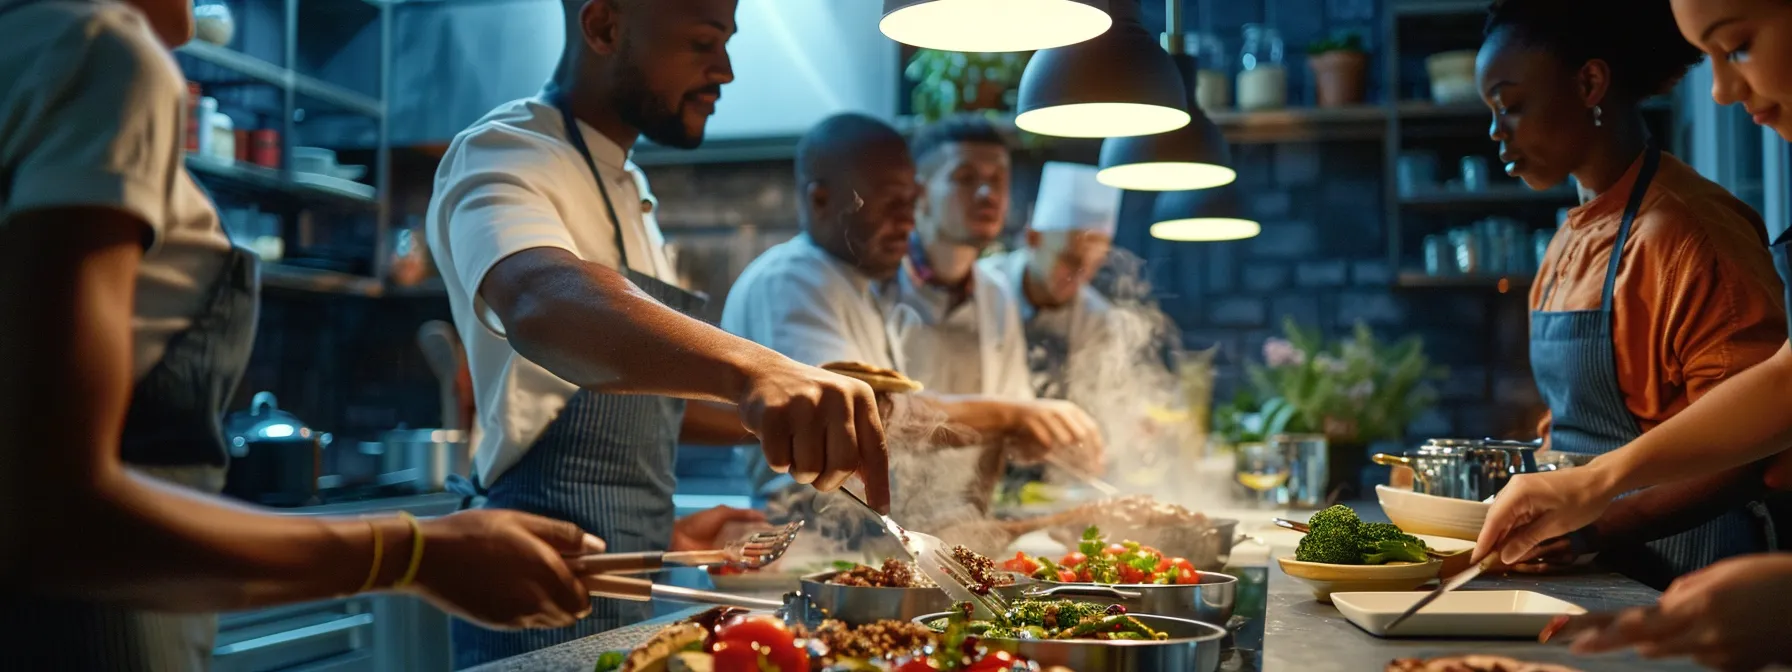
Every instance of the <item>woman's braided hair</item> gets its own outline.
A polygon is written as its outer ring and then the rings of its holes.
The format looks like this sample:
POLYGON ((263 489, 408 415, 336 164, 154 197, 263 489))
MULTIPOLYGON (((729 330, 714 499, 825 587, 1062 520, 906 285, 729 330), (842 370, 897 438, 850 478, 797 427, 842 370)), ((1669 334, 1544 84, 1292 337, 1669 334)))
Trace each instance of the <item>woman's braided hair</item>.
POLYGON ((1667 92, 1702 58, 1702 52, 1684 40, 1676 25, 1668 0, 1494 0, 1490 6, 1484 34, 1491 36, 1497 30, 1510 30, 1520 41, 1545 48, 1573 67, 1594 59, 1604 60, 1611 69, 1614 87, 1624 95, 1640 99, 1667 92))

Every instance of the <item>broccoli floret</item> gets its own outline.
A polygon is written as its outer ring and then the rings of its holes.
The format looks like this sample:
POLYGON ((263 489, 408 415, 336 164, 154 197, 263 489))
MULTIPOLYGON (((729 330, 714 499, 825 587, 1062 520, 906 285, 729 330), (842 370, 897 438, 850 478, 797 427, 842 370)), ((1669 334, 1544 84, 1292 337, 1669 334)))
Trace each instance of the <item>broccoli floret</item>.
POLYGON ((1361 563, 1368 565, 1380 565, 1392 562, 1410 562, 1421 563, 1426 561, 1425 544, 1415 541, 1387 540, 1366 543, 1361 546, 1361 563))
POLYGON ((1423 545, 1423 542, 1390 523, 1362 523, 1358 529, 1358 536, 1360 541, 1365 544, 1370 544, 1381 541, 1397 541, 1413 543, 1423 545))
POLYGON ((1310 518, 1308 523, 1311 533, 1318 533, 1335 529, 1353 536, 1357 535, 1361 524, 1359 519, 1354 511, 1345 505, 1335 505, 1316 513, 1310 518))
POLYGON ((1352 530, 1335 527, 1328 527, 1323 529, 1317 528, 1303 537, 1297 547, 1295 557, 1297 561, 1319 563, 1353 565, 1362 564, 1362 556, 1357 538, 1352 530))

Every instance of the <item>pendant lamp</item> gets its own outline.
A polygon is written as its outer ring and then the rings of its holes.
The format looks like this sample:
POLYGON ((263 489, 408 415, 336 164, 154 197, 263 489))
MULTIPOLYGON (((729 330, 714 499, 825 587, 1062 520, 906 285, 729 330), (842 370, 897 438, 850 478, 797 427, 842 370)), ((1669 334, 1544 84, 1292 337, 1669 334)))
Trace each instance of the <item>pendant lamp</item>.
POLYGON ((1108 139, 1102 145, 1097 180, 1109 186, 1136 191, 1173 191, 1206 189, 1231 184, 1236 178, 1236 171, 1232 168, 1229 146, 1222 132, 1201 109, 1194 94, 1199 68, 1198 60, 1187 53, 1185 42, 1180 0, 1167 0, 1167 46, 1187 95, 1185 103, 1192 120, 1189 124, 1173 131, 1150 135, 1108 139))
MULTIPOLYGON (((1109 0, 884 0, 883 16, 878 27, 890 39, 916 47, 959 52, 1003 52, 1032 51, 1070 45, 1094 38, 1108 30, 1112 22, 1105 10, 1109 0)), ((1112 0, 1123 4, 1132 0, 1112 0)))
POLYGON ((1140 23, 1138 0, 1112 0, 1108 10, 1114 23, 1104 34, 1084 42, 1036 52, 1025 68, 1020 85, 1016 125, 1029 132, 1049 136, 1087 138, 1121 137, 1162 133, 1186 126, 1191 118, 1185 107, 1186 91, 1175 64, 1140 23))
POLYGON ((1245 239, 1257 236, 1261 231, 1260 223, 1242 216, 1236 185, 1230 185, 1213 189, 1167 192, 1159 194, 1153 210, 1152 224, 1149 230, 1152 237, 1164 240, 1192 242, 1212 242, 1245 239))

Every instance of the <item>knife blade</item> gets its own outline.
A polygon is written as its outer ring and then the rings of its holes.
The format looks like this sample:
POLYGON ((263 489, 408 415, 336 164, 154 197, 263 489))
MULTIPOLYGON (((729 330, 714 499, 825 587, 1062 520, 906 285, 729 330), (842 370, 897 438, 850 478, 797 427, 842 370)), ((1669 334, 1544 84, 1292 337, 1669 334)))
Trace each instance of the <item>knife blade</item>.
POLYGON ((1444 582, 1437 588, 1422 598, 1388 625, 1384 631, 1390 633, 1400 624, 1445 594, 1458 588, 1478 576, 1494 562, 1496 556, 1490 556, 1479 564, 1467 569, 1444 582))

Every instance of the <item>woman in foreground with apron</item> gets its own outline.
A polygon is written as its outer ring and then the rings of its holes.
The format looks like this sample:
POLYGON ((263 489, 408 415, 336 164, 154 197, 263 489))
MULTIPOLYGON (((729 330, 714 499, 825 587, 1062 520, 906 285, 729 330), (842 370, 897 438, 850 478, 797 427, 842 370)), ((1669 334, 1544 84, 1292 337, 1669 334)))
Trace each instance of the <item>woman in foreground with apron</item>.
POLYGON ((229 244, 211 203, 183 168, 181 152, 187 93, 168 49, 191 37, 191 7, 183 0, 14 0, 0 5, 0 77, 11 85, 0 96, 0 312, 10 321, 0 335, 0 495, 1 544, 0 645, 9 666, 33 670, 201 670, 209 667, 217 624, 208 613, 322 599, 375 590, 403 590, 495 627, 561 626, 589 611, 580 582, 562 556, 601 551, 602 543, 567 523, 510 512, 477 512, 422 521, 406 516, 329 520, 269 514, 217 499, 228 457, 219 423, 249 356, 258 311, 257 259, 229 244))
MULTIPOLYGON (((1598 519, 1620 493, 1752 464, 1767 471, 1767 485, 1782 490, 1792 487, 1792 370, 1792 350, 1783 345, 1771 358, 1720 386, 1677 417, 1587 467, 1520 477, 1504 490, 1489 515, 1477 547, 1479 555, 1498 554, 1506 562, 1532 556, 1540 542, 1568 534, 1598 519)), ((1597 653, 1632 647, 1650 656, 1689 656, 1704 666, 1727 670, 1753 670, 1773 664, 1792 664, 1792 629, 1784 617, 1784 606, 1792 597, 1792 554, 1777 552, 1728 559, 1675 581, 1654 608, 1631 610, 1575 642, 1576 652, 1597 653)), ((1709 56, 1714 82, 1712 95, 1719 104, 1742 104, 1756 122, 1792 142, 1792 0, 1671 0, 1681 36, 1709 56)), ((1792 288, 1792 252, 1784 221, 1767 223, 1774 234, 1770 250, 1780 276, 1792 288)))
MULTIPOLYGON (((1535 380, 1549 411, 1543 430, 1547 449, 1585 459, 1615 450, 1678 413, 1722 381, 1769 357, 1787 339, 1780 285, 1764 248, 1765 226, 1748 206, 1658 147, 1650 137, 1639 106, 1646 99, 1667 92, 1698 59, 1698 51, 1680 41, 1666 0, 1504 1, 1493 4, 1477 65, 1478 86, 1493 115, 1490 132, 1507 172, 1537 190, 1556 188, 1573 176, 1582 200, 1556 234, 1531 290, 1530 353, 1535 380)), ((1531 557, 1555 561, 1596 551, 1600 563, 1659 589, 1678 576, 1726 557, 1770 549, 1771 540, 1759 472, 1738 469, 1705 479, 1631 493, 1582 534, 1531 557)))

